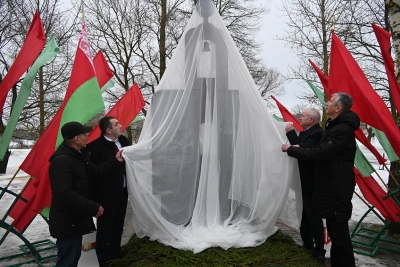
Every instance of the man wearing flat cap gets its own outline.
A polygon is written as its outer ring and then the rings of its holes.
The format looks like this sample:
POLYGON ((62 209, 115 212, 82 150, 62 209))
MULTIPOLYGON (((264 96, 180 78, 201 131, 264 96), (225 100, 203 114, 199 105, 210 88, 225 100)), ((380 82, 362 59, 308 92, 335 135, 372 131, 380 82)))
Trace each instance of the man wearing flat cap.
POLYGON ((78 122, 68 122, 62 126, 61 133, 64 140, 63 142, 49 159, 50 163, 49 173, 52 192, 52 198, 49 217, 49 229, 52 236, 58 240, 56 242, 58 250, 56 266, 77 266, 81 255, 82 235, 93 232, 95 228, 92 217, 98 217, 102 215, 104 211, 103 207, 92 200, 91 186, 92 180, 97 177, 101 177, 100 173, 109 173, 122 164, 124 160, 121 155, 122 150, 103 164, 95 165, 90 162, 90 152, 86 149, 87 135, 93 127, 85 126, 78 122))

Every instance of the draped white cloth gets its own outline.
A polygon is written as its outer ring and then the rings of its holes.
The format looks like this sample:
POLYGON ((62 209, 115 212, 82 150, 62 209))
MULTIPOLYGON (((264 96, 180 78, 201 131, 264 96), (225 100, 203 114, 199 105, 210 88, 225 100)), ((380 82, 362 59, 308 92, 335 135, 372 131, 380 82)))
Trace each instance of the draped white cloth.
MULTIPOLYGON (((123 154, 126 161, 129 194, 133 212, 133 227, 139 237, 148 236, 153 240, 181 249, 191 250, 196 253, 213 246, 219 246, 223 248, 256 246, 262 243, 277 230, 275 224, 285 205, 292 180, 298 182, 297 162, 279 150, 284 141, 284 124, 275 122, 270 115, 256 88, 255 84, 231 37, 211 0, 201 0, 193 14, 153 97, 138 144, 125 148, 123 154)), ((286 209, 286 214, 292 215, 292 211, 286 209)))

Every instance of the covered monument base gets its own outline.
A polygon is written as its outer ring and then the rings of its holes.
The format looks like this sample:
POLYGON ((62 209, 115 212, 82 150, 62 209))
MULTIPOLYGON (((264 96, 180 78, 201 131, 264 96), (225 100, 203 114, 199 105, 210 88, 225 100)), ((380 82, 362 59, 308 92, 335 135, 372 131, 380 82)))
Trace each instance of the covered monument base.
POLYGON ((224 249, 235 247, 256 247, 276 232, 276 222, 280 216, 298 217, 301 205, 301 197, 295 193, 300 191, 298 174, 297 161, 281 152, 281 144, 285 142, 284 124, 272 119, 236 46, 211 0, 200 0, 197 5, 151 101, 139 141, 136 145, 124 148, 130 203, 133 211, 132 224, 138 237, 147 237, 172 247, 197 253, 211 247, 220 247, 224 249), (288 202, 289 188, 293 189, 293 202, 288 202), (291 205, 295 207, 290 210, 286 209, 291 205))

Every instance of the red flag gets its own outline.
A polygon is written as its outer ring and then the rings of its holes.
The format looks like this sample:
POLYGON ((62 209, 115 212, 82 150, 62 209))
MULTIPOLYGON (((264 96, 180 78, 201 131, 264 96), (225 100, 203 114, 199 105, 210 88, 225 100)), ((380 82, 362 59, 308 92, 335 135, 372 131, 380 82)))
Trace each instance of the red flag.
POLYGON ((370 142, 363 132, 361 128, 360 128, 356 131, 355 132, 355 137, 366 147, 371 151, 378 161, 380 165, 387 161, 387 159, 384 159, 382 156, 370 142))
POLYGON ((369 203, 375 207, 382 215, 386 219, 392 222, 400 222, 400 208, 394 200, 394 199, 390 197, 383 199, 387 194, 376 181, 373 177, 369 176, 370 177, 363 177, 359 171, 355 167, 354 169, 356 180, 356 182, 360 189, 363 195, 369 203))
POLYGON ((326 76, 322 70, 317 66, 309 59, 310 64, 311 64, 317 73, 319 77, 321 83, 324 89, 324 90, 328 97, 328 99, 330 99, 331 93, 329 91, 329 80, 328 76, 326 76))
MULTIPOLYGON (((136 116, 144 106, 145 104, 143 97, 141 93, 140 89, 135 82, 132 86, 121 98, 105 116, 112 116, 118 119, 119 122, 122 126, 122 131, 124 131, 129 124, 133 121, 136 116)), ((98 124, 90 133, 87 143, 91 142, 97 138, 101 135, 101 131, 98 124)))
POLYGON ((34 177, 34 181, 27 186, 22 194, 25 197, 28 193, 35 192, 28 200, 28 204, 19 200, 10 213, 10 217, 14 218, 13 226, 19 231, 25 228, 42 209, 50 206, 51 200, 51 190, 48 169, 50 163, 48 161, 50 157, 63 140, 60 131, 61 126, 67 122, 72 121, 77 121, 81 123, 85 123, 104 108, 104 104, 99 86, 95 74, 90 48, 88 41, 86 25, 83 22, 81 35, 72 70, 70 79, 64 100, 59 110, 24 161, 19 168, 34 177))
POLYGON ((391 35, 389 32, 378 26, 372 23, 372 26, 379 44, 380 46, 381 52, 385 67, 388 79, 391 96, 394 104, 398 112, 400 113, 400 90, 399 85, 396 78, 394 67, 394 62, 390 53, 391 45, 390 39, 391 35))
POLYGON ((300 132, 304 130, 301 126, 299 122, 296 117, 289 112, 275 97, 271 95, 271 97, 276 103, 281 113, 284 120, 284 121, 288 122, 292 122, 294 127, 300 132))
POLYGON ((96 74, 100 89, 112 78, 114 74, 110 68, 108 63, 105 58, 101 50, 99 50, 95 56, 93 60, 93 62, 96 74))
MULTIPOLYGON (((32 220, 33 220, 37 213, 33 213, 32 211, 26 209, 27 205, 23 205, 21 204, 26 202, 18 201, 11 211, 12 212, 8 215, 13 218, 14 218, 13 227, 14 226, 14 222, 18 221, 24 222, 21 224, 23 225, 18 225, 18 230, 22 233, 25 229, 28 224, 29 225, 32 220), (23 210, 23 212, 17 213, 14 212, 16 207, 23 210), (25 216, 28 214, 30 216, 25 216)), ((33 186, 34 181, 35 180, 31 179, 27 182, 27 184, 21 195, 25 200, 28 200, 34 198, 36 194, 36 190, 35 186, 33 186)))
MULTIPOLYGON (((366 137, 363 132, 361 128, 359 128, 355 133, 355 137, 366 147, 371 151, 378 161, 380 165, 387 161, 382 156, 370 142, 366 137)), ((322 84, 323 84, 324 90, 329 96, 329 99, 331 94, 328 94, 327 91, 329 88, 329 77, 324 74, 310 59, 309 61, 316 71, 317 72, 322 84)))
POLYGON ((45 44, 46 39, 41 19, 37 10, 32 21, 25 40, 16 58, 5 77, 0 85, 0 116, 3 112, 3 108, 9 91, 23 74, 36 59, 42 50, 45 44))
POLYGON ((352 110, 358 114, 362 122, 366 123, 373 127, 382 131, 385 133, 395 152, 400 155, 400 132, 385 103, 372 87, 362 70, 346 48, 336 35, 332 32, 332 42, 330 60, 330 67, 329 88, 332 93, 339 92, 344 92, 350 94, 354 100, 352 110))

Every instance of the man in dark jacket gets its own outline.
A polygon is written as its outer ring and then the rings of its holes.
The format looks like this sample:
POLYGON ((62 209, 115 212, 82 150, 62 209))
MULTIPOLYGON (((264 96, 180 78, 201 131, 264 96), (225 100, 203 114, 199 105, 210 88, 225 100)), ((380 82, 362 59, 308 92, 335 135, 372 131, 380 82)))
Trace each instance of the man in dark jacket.
POLYGON ((323 218, 326 218, 327 229, 332 243, 331 250, 331 267, 337 266, 346 267, 355 266, 355 262, 352 244, 349 233, 348 221, 351 217, 352 209, 352 205, 351 200, 355 186, 354 161, 356 149, 356 144, 354 131, 358 129, 360 122, 358 115, 351 111, 353 101, 350 95, 343 93, 337 93, 332 95, 331 99, 327 102, 326 113, 330 117, 327 121, 325 127, 325 132, 318 146, 314 148, 307 148, 287 145, 287 144, 282 145, 282 151, 287 153, 290 156, 304 160, 311 160, 315 162, 314 169, 315 187, 313 201, 317 214, 323 218))
POLYGON ((90 153, 85 149, 87 138, 87 133, 91 131, 92 127, 84 126, 78 122, 69 122, 62 126, 61 131, 64 141, 59 147, 49 160, 51 163, 49 169, 50 180, 52 192, 52 198, 49 217, 49 229, 52 236, 57 239, 56 245, 58 249, 57 262, 56 266, 77 266, 81 253, 82 239, 82 235, 90 233, 95 230, 92 217, 98 217, 102 215, 104 211, 103 207, 99 204, 91 200, 91 177, 95 177, 102 173, 110 173, 116 166, 123 165, 123 159, 121 156, 121 151, 114 157, 100 166, 96 166, 89 161, 90 153))
MULTIPOLYGON (((125 165, 114 169, 114 172, 105 179, 98 179, 93 184, 93 192, 94 200, 104 206, 104 215, 97 219, 96 248, 96 253, 100 267, 109 266, 107 262, 118 257, 121 246, 121 239, 126 211, 128 198, 125 165)), ((130 145, 129 140, 121 134, 121 125, 116 118, 109 116, 102 118, 99 122, 99 127, 102 135, 92 142, 88 144, 87 148, 92 152, 91 161, 95 164, 99 164, 107 161, 110 157, 114 157, 117 151, 126 146, 130 145)))
MULTIPOLYGON (((301 182, 303 204, 302 217, 300 225, 300 232, 304 247, 312 251, 314 257, 318 260, 323 263, 325 260, 324 237, 324 228, 322 218, 316 214, 312 201, 314 189, 314 163, 311 161, 306 161, 298 158, 298 163, 301 182)), ((313 108, 305 109, 299 120, 301 125, 304 130, 297 135, 292 123, 285 127, 286 135, 291 145, 298 145, 301 147, 313 147, 317 146, 323 134, 323 131, 319 124, 320 120, 320 115, 319 111, 313 108)))

